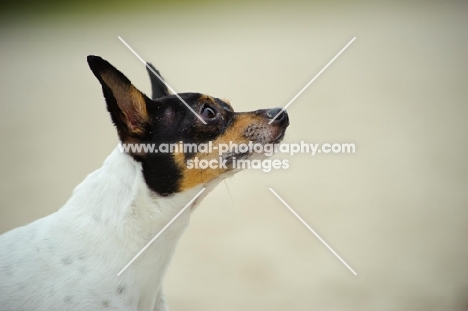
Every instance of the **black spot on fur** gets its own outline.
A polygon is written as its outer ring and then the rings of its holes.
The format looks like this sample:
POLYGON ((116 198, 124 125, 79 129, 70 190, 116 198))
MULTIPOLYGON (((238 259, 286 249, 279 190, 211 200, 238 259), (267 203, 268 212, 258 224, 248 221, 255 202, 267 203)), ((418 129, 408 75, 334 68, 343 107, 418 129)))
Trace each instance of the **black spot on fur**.
POLYGON ((73 263, 73 260, 69 257, 68 256, 61 259, 61 260, 64 265, 69 265, 73 263))
POLYGON ((70 303, 72 301, 72 297, 70 296, 65 296, 64 299, 65 304, 66 303, 70 303))
POLYGON ((105 300, 102 302, 102 306, 106 308, 108 308, 110 303, 109 302, 108 300, 105 300))
POLYGON ((117 293, 119 294, 123 294, 125 291, 125 286, 123 285, 119 285, 117 289, 117 293))

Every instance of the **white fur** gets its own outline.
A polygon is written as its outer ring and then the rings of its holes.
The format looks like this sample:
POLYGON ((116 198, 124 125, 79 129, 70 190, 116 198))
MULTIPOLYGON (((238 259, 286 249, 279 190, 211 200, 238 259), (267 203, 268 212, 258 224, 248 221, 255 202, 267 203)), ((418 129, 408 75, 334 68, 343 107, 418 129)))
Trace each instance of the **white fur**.
POLYGON ((216 180, 169 197, 159 197, 146 186, 140 164, 116 148, 101 168, 89 175, 74 191, 72 196, 60 210, 29 225, 12 230, 0 236, 0 310, 167 310, 162 294, 162 280, 178 241, 189 222, 191 210, 221 179, 216 180), (116 275, 202 188, 207 187, 206 191, 131 265, 120 276, 116 275))

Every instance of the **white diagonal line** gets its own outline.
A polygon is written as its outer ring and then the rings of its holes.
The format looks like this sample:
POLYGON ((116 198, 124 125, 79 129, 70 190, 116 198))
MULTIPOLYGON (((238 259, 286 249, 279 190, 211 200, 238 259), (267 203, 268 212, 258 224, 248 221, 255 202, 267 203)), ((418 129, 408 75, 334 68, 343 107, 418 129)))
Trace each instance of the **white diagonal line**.
POLYGON ((155 241, 172 223, 190 206, 201 194, 206 188, 202 188, 191 201, 187 203, 187 204, 182 210, 178 212, 168 224, 162 228, 156 236, 145 245, 141 251, 137 253, 134 257, 116 276, 120 276, 137 258, 155 241))
POLYGON ((274 118, 269 121, 269 125, 270 124, 284 111, 309 87, 330 65, 351 45, 356 38, 357 37, 353 37, 349 43, 337 54, 335 56, 332 60, 327 63, 325 67, 306 84, 289 102, 285 107, 281 109, 281 110, 274 118))
POLYGON ((286 207, 303 223, 306 227, 308 229, 332 252, 352 273, 356 276, 357 274, 337 253, 313 230, 293 209, 272 189, 272 188, 268 188, 286 207))
POLYGON ((184 104, 185 104, 188 109, 194 114, 205 124, 207 124, 205 120, 190 107, 177 93, 157 72, 150 67, 146 61, 127 44, 125 40, 118 36, 119 40, 140 60, 160 81, 165 84, 172 93, 184 104))

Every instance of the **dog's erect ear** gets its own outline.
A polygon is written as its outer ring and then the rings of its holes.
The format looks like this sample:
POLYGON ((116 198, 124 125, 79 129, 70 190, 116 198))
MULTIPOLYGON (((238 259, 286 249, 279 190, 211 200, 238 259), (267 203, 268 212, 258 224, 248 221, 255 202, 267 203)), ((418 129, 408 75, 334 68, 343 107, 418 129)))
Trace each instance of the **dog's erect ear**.
POLYGON ((107 103, 107 107, 116 126, 121 140, 123 141, 127 138, 132 137, 138 137, 143 135, 149 119, 146 104, 149 99, 131 84, 130 80, 108 62, 100 57, 91 55, 86 58, 92 71, 102 85, 103 92, 107 103))
POLYGON ((170 95, 168 88, 162 80, 164 80, 163 78, 157 69, 150 63, 146 63, 146 67, 149 75, 150 76, 152 91, 152 99, 154 100, 165 96, 170 95))

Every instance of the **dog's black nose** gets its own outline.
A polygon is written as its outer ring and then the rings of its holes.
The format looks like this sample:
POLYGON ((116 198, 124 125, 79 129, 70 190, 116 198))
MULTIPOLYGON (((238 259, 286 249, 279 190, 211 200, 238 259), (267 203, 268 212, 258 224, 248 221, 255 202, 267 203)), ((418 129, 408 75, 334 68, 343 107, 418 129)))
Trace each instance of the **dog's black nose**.
POLYGON ((287 123, 289 119, 286 111, 281 112, 282 108, 274 108, 272 109, 267 109, 266 112, 266 116, 270 119, 271 119, 275 118, 273 122, 280 123, 280 124, 287 123), (277 114, 280 113, 279 115, 277 114), (277 116, 276 118, 274 117, 277 116))

